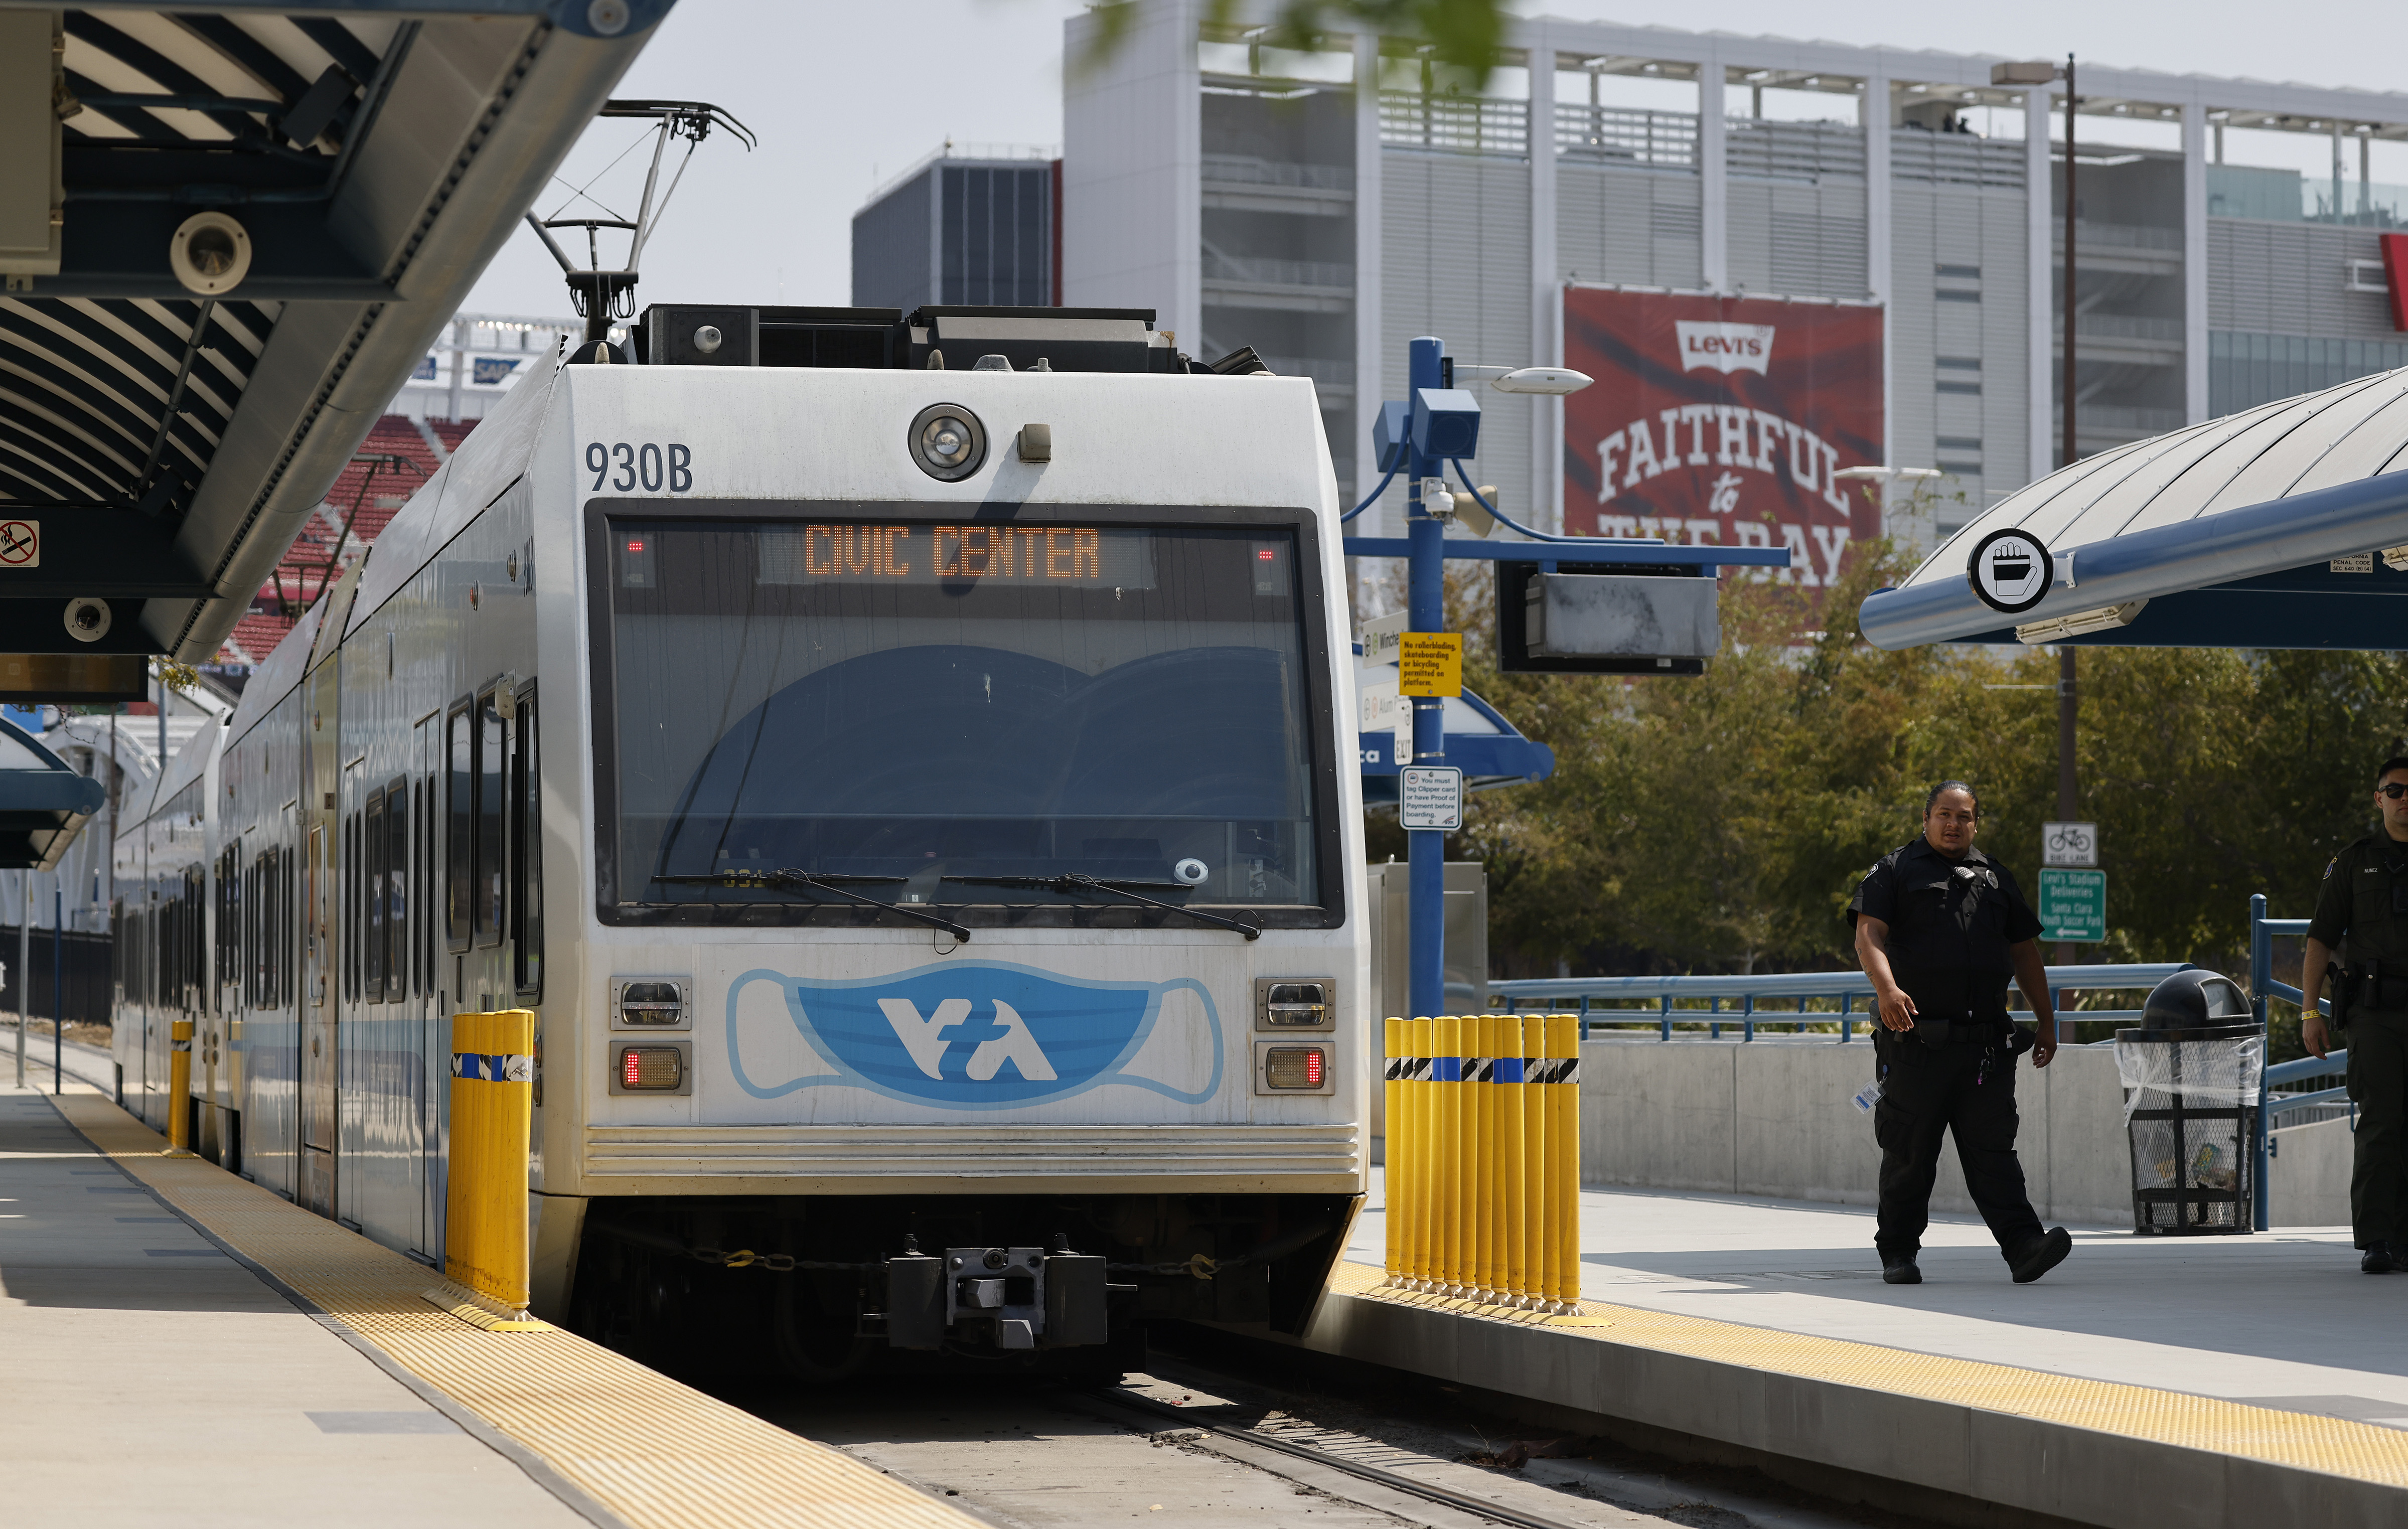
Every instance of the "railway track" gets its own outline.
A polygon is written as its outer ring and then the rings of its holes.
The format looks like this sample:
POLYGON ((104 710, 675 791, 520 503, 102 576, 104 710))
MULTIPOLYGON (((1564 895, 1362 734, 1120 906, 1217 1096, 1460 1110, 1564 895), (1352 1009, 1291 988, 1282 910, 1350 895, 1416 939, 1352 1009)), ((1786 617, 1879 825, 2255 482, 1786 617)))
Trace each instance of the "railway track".
POLYGON ((722 1393, 772 1422, 824 1442, 996 1523, 1016 1529, 1149 1521, 1226 1529, 1240 1525, 1454 1529, 1507 1524, 1521 1529, 1834 1529, 1870 1524, 1903 1529, 1908 1521, 1849 1510, 1739 1473, 1679 1466, 1428 1405, 1419 1381, 1374 1395, 1293 1391, 1251 1359, 1215 1353, 1210 1365, 1166 1355, 1115 1387, 1078 1388, 1018 1379, 999 1384, 970 1379, 874 1381, 817 1397, 770 1386, 722 1393))

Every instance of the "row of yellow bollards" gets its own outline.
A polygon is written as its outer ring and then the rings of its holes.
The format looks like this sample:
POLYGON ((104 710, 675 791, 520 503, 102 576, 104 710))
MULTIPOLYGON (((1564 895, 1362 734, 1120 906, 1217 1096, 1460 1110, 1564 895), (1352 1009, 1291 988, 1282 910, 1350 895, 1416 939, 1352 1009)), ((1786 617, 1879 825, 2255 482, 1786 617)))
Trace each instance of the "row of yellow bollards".
POLYGON ((1385 1020, 1387 1279, 1401 1289, 1553 1312, 1575 1311, 1579 1295, 1578 1015, 1501 1015, 1385 1020))

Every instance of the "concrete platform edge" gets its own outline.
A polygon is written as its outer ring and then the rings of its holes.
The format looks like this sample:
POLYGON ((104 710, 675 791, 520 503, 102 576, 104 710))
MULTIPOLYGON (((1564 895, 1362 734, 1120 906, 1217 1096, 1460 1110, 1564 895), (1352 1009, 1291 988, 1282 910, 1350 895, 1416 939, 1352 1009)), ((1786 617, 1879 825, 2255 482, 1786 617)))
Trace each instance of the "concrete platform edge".
POLYGON ((512 1439, 444 1392, 402 1366, 372 1340, 325 1310, 273 1273, 218 1236, 207 1224, 194 1218, 138 1178, 78 1126, 74 1119, 52 1104, 62 1122, 123 1178, 165 1212, 173 1216, 307 1316, 345 1342, 381 1371, 524 1474, 533 1482, 599 1529, 636 1529, 630 1521, 606 1507, 559 1473, 537 1452, 512 1439))
POLYGON ((2408 1492, 2375 1482, 2112 1432, 1613 1342, 1611 1337, 1526 1326, 1333 1291, 1326 1295, 1300 1344, 1318 1352, 1433 1377, 1507 1397, 1616 1420, 2043 1517, 2117 1529, 2153 1529, 2172 1522, 2215 1529, 2254 1529, 2269 1522, 2315 1523, 2329 1529, 2387 1529, 2408 1518, 2408 1492))

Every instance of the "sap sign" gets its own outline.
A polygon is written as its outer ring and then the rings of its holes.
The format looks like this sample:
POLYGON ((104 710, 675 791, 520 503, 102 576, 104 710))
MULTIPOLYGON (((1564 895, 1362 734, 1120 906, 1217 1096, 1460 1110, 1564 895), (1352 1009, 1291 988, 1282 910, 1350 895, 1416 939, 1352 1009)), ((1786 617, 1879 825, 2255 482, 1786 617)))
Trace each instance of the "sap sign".
POLYGON ((728 1054, 737 1085, 756 1098, 776 1098, 809 1086, 862 1086, 894 1098, 959 1109, 1005 1108, 1050 1102, 1111 1082, 1144 1089, 1186 1103, 1200 1103, 1217 1092, 1223 1070, 1223 1040, 1216 1010, 1204 985, 1188 978, 1162 983, 1081 981, 1024 966, 996 963, 948 963, 891 977, 844 982, 807 982, 767 968, 746 972, 731 984, 727 1005, 728 1054), (781 1081, 755 1079, 745 1066, 738 999, 754 983, 776 983, 796 1030, 830 1071, 781 1081), (1191 993, 1194 1005, 1181 1004, 1182 1023, 1198 1013, 1209 1033, 1211 1061, 1210 1080, 1192 1093, 1132 1068, 1172 993, 1191 993))

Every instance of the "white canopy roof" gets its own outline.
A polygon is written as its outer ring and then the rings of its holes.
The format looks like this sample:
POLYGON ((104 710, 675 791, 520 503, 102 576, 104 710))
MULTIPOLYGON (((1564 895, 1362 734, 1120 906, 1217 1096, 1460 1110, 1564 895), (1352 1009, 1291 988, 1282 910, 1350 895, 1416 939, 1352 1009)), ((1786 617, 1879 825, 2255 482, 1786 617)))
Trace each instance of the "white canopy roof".
POLYGON ((2408 368, 2354 381, 2098 454, 2018 491, 1968 523, 1900 585, 1866 599, 1859 626, 1868 640, 1888 650, 1944 641, 2011 641, 2266 648, 2408 649, 2408 571, 2362 555, 2398 548, 2408 565, 2408 368), (2053 585, 2034 608, 2005 616, 1977 599, 1968 577, 1969 556, 1991 533, 2013 527, 2036 536, 2056 560, 2053 585))

